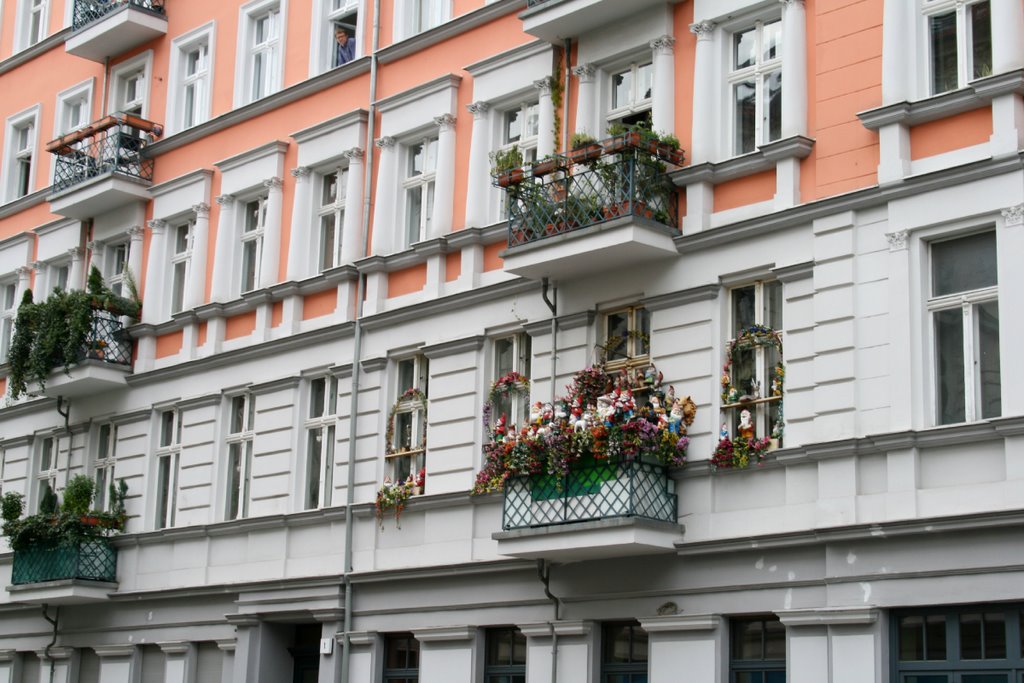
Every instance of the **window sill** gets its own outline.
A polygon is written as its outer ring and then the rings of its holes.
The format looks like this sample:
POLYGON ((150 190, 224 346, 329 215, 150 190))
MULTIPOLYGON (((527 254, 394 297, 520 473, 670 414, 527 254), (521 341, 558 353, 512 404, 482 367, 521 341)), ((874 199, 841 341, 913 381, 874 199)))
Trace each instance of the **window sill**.
POLYGON ((754 152, 719 162, 708 162, 686 167, 668 174, 676 186, 681 187, 698 182, 707 182, 713 185, 767 171, 774 169, 777 162, 787 159, 802 159, 808 157, 816 140, 803 136, 792 136, 762 146, 754 152))
POLYGON ((964 88, 911 102, 904 101, 864 111, 857 114, 863 125, 870 130, 876 131, 884 126, 895 124, 913 126, 989 106, 992 100, 1001 95, 1012 94, 1024 95, 1024 70, 1016 70, 976 80, 964 88))

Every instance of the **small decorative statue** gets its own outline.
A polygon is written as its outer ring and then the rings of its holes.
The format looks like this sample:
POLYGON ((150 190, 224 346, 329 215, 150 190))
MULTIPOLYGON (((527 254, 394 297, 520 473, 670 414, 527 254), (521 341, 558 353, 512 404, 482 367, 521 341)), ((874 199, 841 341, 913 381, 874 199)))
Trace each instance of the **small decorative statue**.
POLYGON ((728 427, 726 423, 722 423, 720 430, 720 440, 729 440, 729 431, 728 427))
POLYGON ((750 440, 754 438, 754 431, 755 429, 751 419, 751 414, 749 410, 743 409, 740 414, 740 420, 738 426, 738 432, 741 438, 750 440))
POLYGON ((751 379, 750 384, 750 393, 752 398, 756 400, 761 398, 761 387, 760 382, 756 379, 751 379))

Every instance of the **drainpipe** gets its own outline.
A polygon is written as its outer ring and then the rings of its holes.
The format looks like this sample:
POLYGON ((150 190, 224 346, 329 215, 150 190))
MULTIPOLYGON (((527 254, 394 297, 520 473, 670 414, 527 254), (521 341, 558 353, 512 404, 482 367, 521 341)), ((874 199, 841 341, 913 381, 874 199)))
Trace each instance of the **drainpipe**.
MULTIPOLYGON (((349 634, 352 628, 352 611, 353 589, 351 579, 353 556, 352 548, 354 529, 352 514, 354 502, 356 439, 362 334, 362 318, 366 276, 360 273, 357 283, 353 348, 352 385, 350 402, 347 485, 345 511, 345 544, 343 565, 344 607, 341 673, 341 683, 349 683, 351 645, 349 634)), ((374 164, 373 143, 375 132, 375 104, 377 88, 378 56, 381 0, 374 0, 371 52, 369 110, 367 126, 367 152, 365 156, 362 225, 364 236, 364 255, 368 255, 370 247, 370 225, 371 193, 374 164)))
POLYGON ((100 119, 104 116, 107 111, 108 105, 109 72, 109 67, 110 59, 109 56, 104 58, 103 79, 101 90, 102 99, 100 105, 100 119))
POLYGON ((555 629, 555 624, 560 618, 560 600, 550 592, 550 576, 551 566, 549 561, 545 560, 537 560, 538 575, 543 584, 544 592, 547 598, 552 601, 554 608, 554 620, 548 623, 550 636, 552 641, 551 658, 551 683, 557 683, 557 669, 558 635, 555 629))
POLYGON ((55 660, 50 655, 51 648, 56 644, 58 633, 58 626, 60 610, 58 605, 54 617, 51 619, 48 613, 48 604, 42 604, 42 615, 45 620, 52 625, 53 628, 51 641, 46 646, 44 652, 44 658, 50 661, 49 683, 53 683, 55 676, 55 660))
POLYGON ((542 279, 542 297, 551 312, 550 330, 552 347, 551 352, 551 375, 550 402, 553 410, 555 401, 556 367, 557 345, 557 287, 552 293, 552 298, 548 298, 549 284, 549 279, 546 277, 542 279))

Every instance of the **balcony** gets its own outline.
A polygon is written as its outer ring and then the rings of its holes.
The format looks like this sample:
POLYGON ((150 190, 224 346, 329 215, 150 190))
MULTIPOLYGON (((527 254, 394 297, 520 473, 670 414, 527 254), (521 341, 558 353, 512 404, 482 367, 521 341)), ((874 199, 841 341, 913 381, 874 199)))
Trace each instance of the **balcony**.
POLYGON ((493 535, 501 554, 528 559, 546 559, 561 562, 641 554, 670 553, 682 534, 682 528, 677 522, 677 497, 674 491, 674 483, 663 466, 637 461, 629 461, 616 464, 600 464, 572 469, 564 476, 538 475, 511 477, 505 481, 503 520, 503 531, 493 535))
POLYGON ((49 199, 53 213, 80 220, 91 218, 131 202, 146 201, 153 176, 153 160, 145 157, 145 147, 150 140, 162 133, 162 126, 129 114, 115 113, 87 126, 48 143, 46 150, 56 156, 55 179, 49 199))
POLYGON ((523 23, 524 32, 553 43, 560 44, 565 38, 576 37, 602 26, 613 25, 650 8, 665 5, 664 0, 630 0, 626 2, 622 0, 529 0, 527 9, 519 15, 523 23))
POLYGON ((50 544, 36 545, 14 552, 13 558, 11 586, 7 588, 13 601, 32 604, 74 604, 105 599, 116 586, 117 550, 104 538, 94 538, 71 544, 50 544))
POLYGON ((92 61, 103 63, 107 59, 123 54, 149 41, 166 34, 167 22, 162 0, 74 0, 73 24, 74 32, 65 42, 66 52, 92 61))
POLYGON ((565 156, 542 160, 512 176, 498 175, 497 184, 505 185, 509 209, 508 249, 503 255, 505 272, 533 279, 582 276, 641 264, 677 255, 673 237, 678 234, 677 191, 666 174, 667 165, 682 164, 682 153, 656 142, 644 143, 636 133, 626 133, 572 152, 565 156))

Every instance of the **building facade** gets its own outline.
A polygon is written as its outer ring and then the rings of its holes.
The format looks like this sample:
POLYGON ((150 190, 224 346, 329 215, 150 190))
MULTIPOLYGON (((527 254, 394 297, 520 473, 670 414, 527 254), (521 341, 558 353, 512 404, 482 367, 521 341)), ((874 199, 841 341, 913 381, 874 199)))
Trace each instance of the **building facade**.
POLYGON ((1024 78, 1024 4, 1022 0, 268 0, 199 3, 149 0, 10 0, 0 4, 0 349, 5 397, 0 413, 0 491, 22 493, 29 513, 81 473, 100 483, 97 507, 109 506, 108 483, 125 480, 127 527, 109 541, 113 574, 23 577, 18 552, 0 554, 0 683, 240 682, 817 683, 1022 683, 1024 676, 1024 402, 1024 363, 1013 350, 1024 333, 1018 300, 1024 289, 1024 78), (482 421, 494 381, 514 371, 530 379, 529 390, 489 402, 517 425, 538 419, 527 405, 560 397, 577 372, 604 360, 638 395, 659 387, 693 399, 685 468, 606 463, 598 481, 539 490, 548 474, 508 478, 504 491, 471 496, 493 428, 482 421), (94 268, 108 294, 142 301, 139 319, 94 309, 81 351, 45 379, 18 387, 18 303, 86 287, 94 268), (375 513, 381 487, 413 476, 400 520, 375 513), (490 172, 503 157, 524 172, 500 188, 490 172), (592 152, 568 154, 577 133, 593 137, 592 152), (638 510, 653 498, 669 507, 654 515, 638 510))

